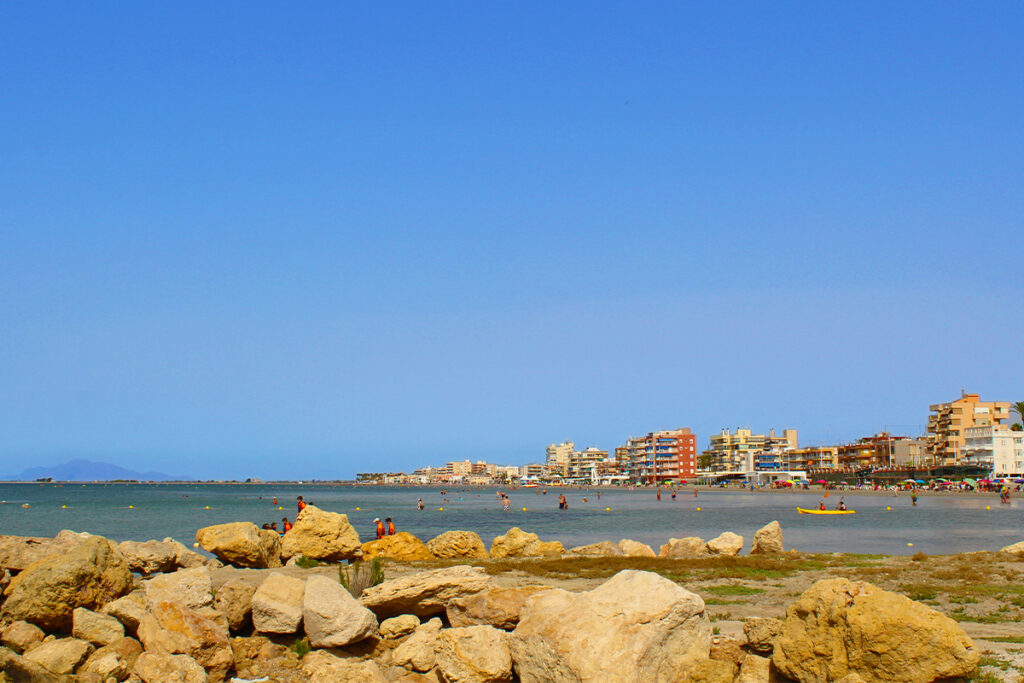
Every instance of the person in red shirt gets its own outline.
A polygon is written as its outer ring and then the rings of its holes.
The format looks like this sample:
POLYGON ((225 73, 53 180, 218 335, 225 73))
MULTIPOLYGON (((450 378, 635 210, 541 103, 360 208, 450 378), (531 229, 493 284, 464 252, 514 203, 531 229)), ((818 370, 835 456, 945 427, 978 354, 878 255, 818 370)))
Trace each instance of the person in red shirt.
POLYGON ((297 497, 297 508, 299 513, 303 512, 302 511, 307 505, 302 496, 301 495, 297 497))
POLYGON ((379 518, 375 518, 374 521, 376 524, 376 537, 378 540, 383 538, 385 535, 385 529, 384 525, 379 518))
POLYGON ((287 517, 282 518, 283 528, 283 532, 287 532, 292 529, 292 525, 289 521, 287 517))
POLYGON ((386 518, 387 531, 387 535, 393 535, 396 533, 395 526, 391 518, 386 518))

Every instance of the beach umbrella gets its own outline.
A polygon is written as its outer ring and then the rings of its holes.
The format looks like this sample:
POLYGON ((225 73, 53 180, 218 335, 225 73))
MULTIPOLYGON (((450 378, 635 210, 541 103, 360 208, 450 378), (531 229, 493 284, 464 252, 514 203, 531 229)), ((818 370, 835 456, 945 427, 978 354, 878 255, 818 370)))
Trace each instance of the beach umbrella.
POLYGON ((927 483, 923 480, 918 479, 916 480, 912 480, 916 483, 922 484, 927 483))
POLYGON ((824 484, 828 483, 824 480, 818 480, 814 482, 817 484, 824 484))
POLYGON ((964 477, 963 482, 972 486, 977 484, 977 481, 971 478, 965 478, 964 477))
POLYGON ((902 481, 904 482, 902 483, 916 483, 916 480, 912 479, 906 479, 902 481))
POLYGON ((1019 478, 1021 479, 1014 479, 1013 482, 1016 483, 1024 483, 1024 478, 1019 478))

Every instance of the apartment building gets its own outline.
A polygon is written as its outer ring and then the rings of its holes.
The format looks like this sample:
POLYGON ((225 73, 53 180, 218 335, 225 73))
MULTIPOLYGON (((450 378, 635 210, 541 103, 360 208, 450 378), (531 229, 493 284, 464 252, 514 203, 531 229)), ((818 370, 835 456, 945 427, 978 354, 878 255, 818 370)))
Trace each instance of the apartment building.
POLYGON ((709 469, 715 472, 750 472, 756 470, 789 469, 785 455, 798 447, 798 434, 796 429, 785 429, 781 436, 777 436, 773 428, 768 434, 753 434, 749 428, 738 428, 734 433, 725 428, 718 434, 710 436, 710 447, 701 454, 710 460, 709 469))
POLYGON ((811 470, 820 470, 837 469, 839 465, 839 447, 835 446, 818 446, 800 447, 788 453, 789 469, 806 471, 811 470))
POLYGON ((608 460, 608 452, 592 446, 580 451, 573 451, 570 455, 568 471, 570 477, 591 483, 597 483, 604 462, 608 460))
POLYGON ((571 441, 565 441, 560 444, 551 444, 546 449, 546 456, 545 463, 548 469, 549 473, 558 474, 564 477, 569 475, 569 468, 572 455, 575 450, 575 444, 571 441))
POLYGON ((654 484, 692 478, 696 475, 696 436, 688 427, 679 429, 652 432, 640 437, 629 437, 625 445, 616 449, 616 459, 620 471, 631 480, 654 484))
POLYGON ((1010 402, 982 402, 978 394, 962 393, 960 398, 950 402, 931 405, 927 428, 929 442, 927 450, 928 456, 936 465, 957 465, 965 444, 965 430, 977 426, 988 426, 999 424, 1001 420, 1008 419, 1010 414, 1010 402))
POLYGON ((962 451, 961 464, 982 466, 991 470, 993 477, 1024 477, 1024 432, 1012 431, 1006 424, 989 425, 969 427, 964 430, 964 445, 962 451))

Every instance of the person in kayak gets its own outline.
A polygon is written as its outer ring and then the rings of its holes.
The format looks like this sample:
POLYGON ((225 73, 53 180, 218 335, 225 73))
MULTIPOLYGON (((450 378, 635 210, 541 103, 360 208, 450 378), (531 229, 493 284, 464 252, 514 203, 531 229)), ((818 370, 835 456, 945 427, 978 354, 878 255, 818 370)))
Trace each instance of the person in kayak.
POLYGON ((842 497, 837 507, 837 510, 842 511, 846 511, 847 507, 842 497))
POLYGON ((819 510, 826 510, 826 507, 824 499, 819 500, 819 510))

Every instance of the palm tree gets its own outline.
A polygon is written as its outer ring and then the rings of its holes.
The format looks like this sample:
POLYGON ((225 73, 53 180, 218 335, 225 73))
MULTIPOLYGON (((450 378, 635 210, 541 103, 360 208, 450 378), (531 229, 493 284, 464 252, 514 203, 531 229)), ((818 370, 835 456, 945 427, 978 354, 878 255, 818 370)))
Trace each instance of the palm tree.
POLYGON ((1017 401, 1012 404, 1013 410, 1019 414, 1017 415, 1021 418, 1019 424, 1024 426, 1024 401, 1017 401))

